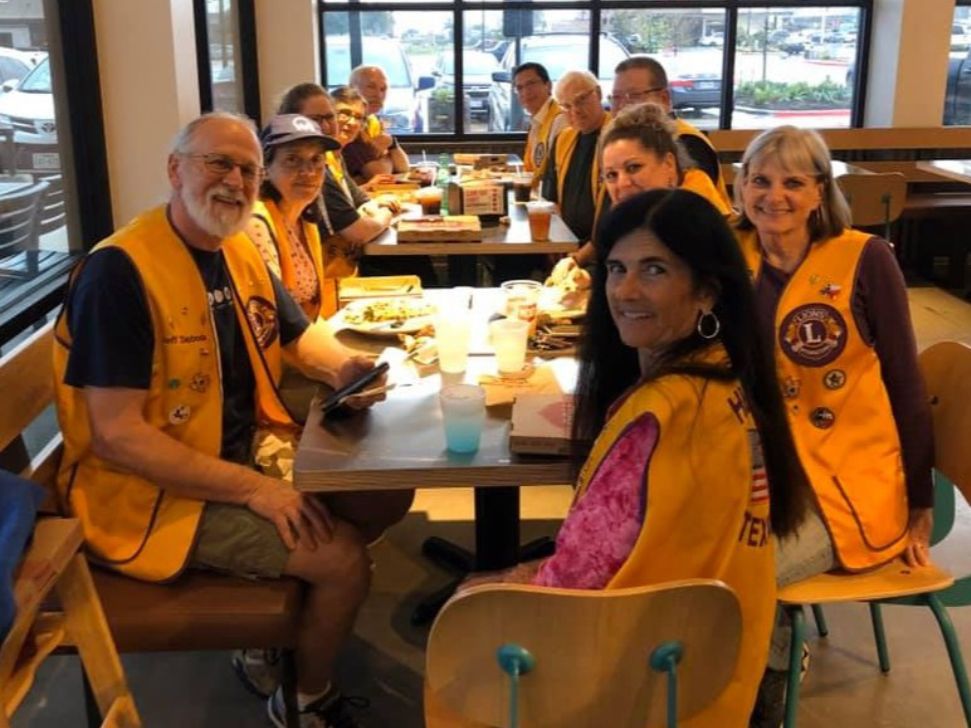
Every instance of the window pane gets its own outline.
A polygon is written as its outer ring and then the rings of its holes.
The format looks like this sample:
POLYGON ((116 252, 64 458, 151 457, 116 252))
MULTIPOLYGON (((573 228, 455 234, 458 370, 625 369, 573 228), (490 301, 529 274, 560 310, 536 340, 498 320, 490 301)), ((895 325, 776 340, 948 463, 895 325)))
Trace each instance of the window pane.
POLYGON ((243 113, 244 107, 241 79, 237 70, 242 67, 239 58, 237 2, 233 0, 207 0, 207 25, 211 74, 213 109, 243 113))
POLYGON ((454 112, 454 91, 439 83, 433 73, 443 57, 451 53, 453 45, 453 16, 451 12, 428 11, 357 11, 351 12, 324 12, 323 19, 325 34, 325 84, 329 89, 346 84, 352 67, 362 64, 381 66, 389 79, 389 87, 385 105, 380 115, 387 129, 394 134, 455 131, 454 112), (351 27, 359 22, 360 35, 351 36, 351 27))
POLYGON ((860 17, 858 8, 813 7, 741 9, 738 16, 734 100, 732 123, 733 128, 765 128, 787 123, 816 127, 849 127, 850 120, 860 17))
POLYGON ((69 149, 59 141, 60 112, 67 106, 63 82, 49 53, 60 51, 48 45, 48 23, 54 24, 43 12, 50 5, 29 0, 12 0, 4 4, 0 19, 0 214, 0 319, 4 319, 37 288, 49 282, 53 272, 61 270, 82 247, 73 216, 76 208, 76 197, 69 149), (68 226, 68 211, 72 225, 68 226))
MULTIPOLYGON (((466 128, 474 132, 524 131, 529 123, 511 87, 511 72, 519 63, 538 62, 546 68, 553 83, 568 70, 589 68, 589 12, 585 10, 508 11, 494 10, 466 11, 463 21, 465 29, 463 60, 465 65, 463 85, 466 128)), ((617 55, 627 55, 622 46, 604 35, 601 39, 601 57, 608 63, 617 55)), ((610 72, 605 76, 608 91, 610 72)))
MULTIPOLYGON (((721 97, 725 12, 720 9, 699 9, 683 10, 661 9, 604 10, 603 27, 626 48, 625 54, 649 54, 663 65, 668 77, 668 87, 673 108, 679 116, 691 119, 693 124, 701 128, 718 128, 721 97)), ((601 58, 601 77, 612 78, 614 68, 621 59, 615 53, 604 66, 605 54, 602 45, 601 58)))
POLYGON ((944 125, 966 125, 971 124, 971 54, 971 6, 956 6, 952 27, 945 104, 943 119, 944 125))

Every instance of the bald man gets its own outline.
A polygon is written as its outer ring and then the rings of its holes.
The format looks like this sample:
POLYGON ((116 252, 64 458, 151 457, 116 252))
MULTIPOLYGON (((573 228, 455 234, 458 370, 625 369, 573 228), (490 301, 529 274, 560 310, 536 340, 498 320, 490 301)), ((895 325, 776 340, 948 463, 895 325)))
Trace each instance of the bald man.
POLYGON ((555 85, 554 96, 567 119, 569 126, 561 131, 553 142, 542 186, 543 197, 558 203, 560 214, 566 224, 582 243, 591 239, 596 220, 605 198, 604 188, 600 177, 596 151, 600 132, 611 117, 602 106, 602 92, 596 76, 585 70, 573 70, 563 75, 555 85))
POLYGON ((380 67, 372 65, 361 65, 352 70, 348 84, 359 92, 366 99, 368 116, 357 139, 344 147, 342 154, 350 174, 359 183, 365 183, 377 175, 405 172, 409 170, 409 160, 397 139, 385 131, 378 115, 384 106, 388 90, 388 78, 380 67))

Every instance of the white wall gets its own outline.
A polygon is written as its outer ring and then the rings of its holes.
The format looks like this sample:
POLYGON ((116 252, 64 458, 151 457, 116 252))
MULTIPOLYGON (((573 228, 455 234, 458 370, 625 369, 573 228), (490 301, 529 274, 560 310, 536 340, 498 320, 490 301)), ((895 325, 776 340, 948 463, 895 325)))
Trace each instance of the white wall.
POLYGON ((272 116, 281 95, 290 87, 298 83, 320 80, 319 61, 320 55, 317 4, 314 0, 255 0, 261 109, 263 123, 272 116))
POLYGON ((154 0, 150 2, 123 0, 93 0, 113 216, 116 227, 124 224, 141 211, 166 199, 169 191, 165 165, 170 144, 177 131, 200 112, 192 0, 154 0))
POLYGON ((955 4, 955 0, 875 0, 873 29, 870 49, 867 99, 864 126, 937 126, 941 124, 947 76, 950 35, 955 4))

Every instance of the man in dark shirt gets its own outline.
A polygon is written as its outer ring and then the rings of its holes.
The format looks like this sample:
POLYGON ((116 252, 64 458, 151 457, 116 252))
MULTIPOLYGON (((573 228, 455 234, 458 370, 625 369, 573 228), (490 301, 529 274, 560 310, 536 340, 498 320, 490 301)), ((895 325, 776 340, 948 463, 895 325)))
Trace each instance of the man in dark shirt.
MULTIPOLYGON (((298 702, 301 712, 334 724, 343 720, 346 705, 329 683, 336 655, 369 588, 370 562, 361 533, 354 525, 331 514, 323 501, 253 467, 253 435, 267 411, 289 424, 282 407, 268 410, 263 400, 275 390, 268 358, 281 352, 308 374, 337 387, 350 382, 374 365, 347 352, 322 323, 311 323, 239 233, 250 214, 262 176, 262 154, 252 123, 235 115, 214 112, 190 123, 178 136, 167 164, 172 191, 168 206, 146 212, 91 253, 73 281, 65 308, 66 333, 57 343, 67 351, 58 401, 74 403, 59 412, 75 474, 72 487, 101 502, 77 509, 83 521, 97 508, 110 512, 117 501, 120 525, 145 516, 123 492, 155 492, 156 503, 183 503, 183 517, 166 522, 164 508, 150 516, 155 525, 145 533, 143 547, 119 569, 135 576, 165 574, 140 553, 160 553, 157 538, 188 553, 185 566, 218 569, 266 578, 289 574, 308 583, 297 641, 298 702), (193 446, 219 423, 221 407, 221 441, 218 458, 193 446), (198 502, 204 503, 194 534, 186 533, 184 524, 198 502), (209 342, 216 338, 219 358, 214 367, 191 363, 210 360, 209 342), (184 365, 201 370, 188 381, 172 373, 184 365), (89 473, 104 474, 118 490, 103 486, 89 473), (187 404, 167 409, 172 393, 187 404), (166 267, 181 272, 175 278, 165 275, 166 267), (140 571, 130 563, 140 558, 140 571)), ((283 725, 284 703, 264 660, 240 658, 236 667, 255 688, 271 693, 269 710, 277 725, 283 725)), ((86 521, 85 535, 96 540, 99 536, 86 521)))
POLYGON ((602 92, 596 77, 588 71, 569 71, 560 78, 555 87, 555 98, 568 119, 569 127, 560 132, 553 143, 541 190, 543 197, 558 203, 561 218, 582 243, 591 239, 598 206, 603 197, 597 161, 597 144, 601 129, 609 118, 602 105, 602 92))
MULTIPOLYGON (((612 113, 616 114, 626 106, 650 101, 659 105, 674 117, 666 70, 657 60, 645 55, 634 55, 617 64, 610 101, 612 113)), ((717 152, 704 135, 695 127, 682 119, 676 119, 678 127, 678 139, 697 166, 709 176, 718 189, 721 178, 721 171, 717 152)))

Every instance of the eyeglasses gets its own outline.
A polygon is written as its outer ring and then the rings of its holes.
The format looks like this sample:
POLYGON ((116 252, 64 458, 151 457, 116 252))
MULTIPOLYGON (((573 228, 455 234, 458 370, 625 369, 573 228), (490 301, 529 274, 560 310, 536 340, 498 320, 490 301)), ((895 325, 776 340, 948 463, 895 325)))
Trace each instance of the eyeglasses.
POLYGON ((307 171, 312 173, 319 174, 324 168, 326 161, 324 155, 315 155, 311 157, 305 158, 293 155, 289 155, 280 158, 279 162, 281 166, 285 171, 293 173, 307 171))
POLYGON ((597 88, 598 87, 593 87, 585 91, 581 92, 574 97, 572 102, 564 103, 562 101, 559 105, 564 112, 569 112, 583 103, 584 103, 597 88))
POLYGON ((544 82, 540 79, 534 79, 518 84, 514 84, 514 90, 518 93, 522 93, 527 89, 538 84, 543 84, 544 82))
POLYGON ((608 97, 613 107, 619 104, 634 103, 639 103, 646 100, 652 94, 666 90, 666 87, 654 87, 641 91, 631 91, 623 93, 612 94, 608 97))
POLYGON ((346 123, 347 122, 353 120, 359 123, 363 121, 364 115, 345 110, 339 110, 337 113, 337 118, 341 121, 346 123))
POLYGON ((250 163, 240 163, 228 156, 217 153, 207 153, 205 154, 185 154, 181 155, 188 158, 201 160, 207 172, 214 177, 222 178, 230 174, 235 168, 239 168, 243 181, 248 184, 255 184, 261 181, 265 174, 264 167, 250 163))
POLYGON ((323 128, 325 122, 330 123, 336 118, 336 114, 332 112, 331 113, 325 114, 309 115, 307 114, 303 115, 315 122, 319 127, 323 128))

